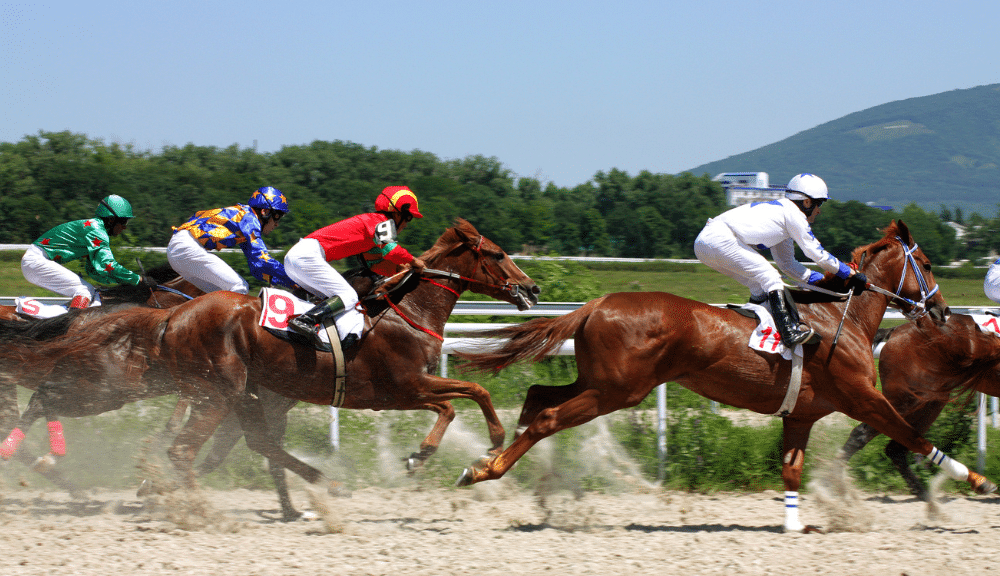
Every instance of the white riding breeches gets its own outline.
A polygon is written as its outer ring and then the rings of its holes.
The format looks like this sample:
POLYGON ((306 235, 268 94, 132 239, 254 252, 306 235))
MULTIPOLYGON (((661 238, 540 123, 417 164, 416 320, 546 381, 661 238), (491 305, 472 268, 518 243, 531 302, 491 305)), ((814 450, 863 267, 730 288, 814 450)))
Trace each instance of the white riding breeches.
POLYGON ((321 245, 316 239, 304 238, 289 249, 286 254, 283 262, 286 274, 297 284, 311 293, 326 298, 336 295, 340 297, 345 307, 345 312, 337 317, 336 323, 341 340, 350 333, 360 337, 364 327, 364 315, 355 307, 358 303, 357 293, 341 274, 328 263, 321 245))
POLYGON ((245 294, 249 291, 249 284, 223 260, 200 245, 188 231, 182 230, 173 234, 167 248, 167 258, 170 265, 178 274, 204 292, 229 291, 245 294))
POLYGON ((984 283, 984 291, 986 296, 991 300, 1000 304, 1000 259, 989 266, 984 283))
POLYGON ((95 287, 65 267, 47 258, 43 250, 35 245, 30 245, 21 260, 21 269, 25 279, 37 286, 47 289, 60 295, 72 298, 76 296, 82 296, 87 298, 91 301, 97 300, 97 291, 95 287))
POLYGON ((695 240, 694 250, 697 257, 701 262, 746 286, 751 291, 751 296, 759 298, 772 291, 784 289, 780 273, 766 258, 751 247, 737 238, 725 223, 710 220, 695 240))

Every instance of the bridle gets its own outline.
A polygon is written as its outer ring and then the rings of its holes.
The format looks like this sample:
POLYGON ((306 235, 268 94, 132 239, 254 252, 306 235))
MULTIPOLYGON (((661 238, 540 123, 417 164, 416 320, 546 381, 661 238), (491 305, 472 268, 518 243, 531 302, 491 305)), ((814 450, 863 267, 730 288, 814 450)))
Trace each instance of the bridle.
MULTIPOLYGON (((469 277, 450 271, 426 268, 422 272, 420 280, 444 289, 454 294, 456 298, 460 297, 460 292, 425 276, 430 275, 467 282, 498 289, 516 299, 527 297, 521 295, 522 287, 505 280, 502 284, 484 281, 469 277)), ((490 262, 488 257, 484 258, 481 246, 484 238, 481 234, 475 245, 470 247, 477 255, 477 264, 482 264, 485 270, 496 277, 503 278, 502 271, 499 266, 490 262)), ((442 336, 418 324, 407 316, 399 307, 392 302, 388 294, 382 296, 391 308, 410 325, 443 341, 442 336)))
POLYGON ((866 288, 893 299, 909 304, 913 308, 908 312, 904 312, 904 316, 911 321, 919 319, 927 313, 926 302, 938 292, 940 285, 936 285, 933 289, 930 289, 925 276, 912 253, 920 248, 915 242, 911 248, 906 244, 901 237, 896 236, 904 251, 904 263, 899 284, 895 293, 890 292, 870 283, 866 288), (907 276, 907 272, 911 266, 920 288, 921 298, 918 302, 900 295, 907 276))

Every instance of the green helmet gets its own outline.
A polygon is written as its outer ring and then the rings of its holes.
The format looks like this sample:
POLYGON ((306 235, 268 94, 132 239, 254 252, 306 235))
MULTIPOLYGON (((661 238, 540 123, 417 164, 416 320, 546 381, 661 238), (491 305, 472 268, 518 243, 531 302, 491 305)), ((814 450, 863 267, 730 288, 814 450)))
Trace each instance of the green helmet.
POLYGON ((133 213, 132 208, 129 202, 120 196, 113 194, 101 200, 96 210, 96 216, 100 218, 110 217, 125 218, 133 218, 133 213))

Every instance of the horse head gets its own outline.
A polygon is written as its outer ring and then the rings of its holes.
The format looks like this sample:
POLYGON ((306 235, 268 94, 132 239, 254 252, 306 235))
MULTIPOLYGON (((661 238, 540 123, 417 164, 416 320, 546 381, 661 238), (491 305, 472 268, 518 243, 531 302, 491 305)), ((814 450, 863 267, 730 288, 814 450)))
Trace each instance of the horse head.
POLYGON ((445 272, 458 275, 466 282, 468 290, 517 305, 518 310, 526 310, 538 302, 539 286, 522 271, 500 247, 480 234, 472 224, 461 218, 457 218, 453 227, 446 230, 433 247, 421 256, 430 269, 440 268, 445 272))
POLYGON ((873 290, 890 297, 889 305, 898 308, 909 318, 917 318, 928 312, 935 321, 944 321, 950 312, 931 271, 931 262, 912 238, 906 225, 901 221, 894 221, 884 230, 885 236, 880 240, 867 246, 857 248, 853 254, 853 260, 868 277, 873 290), (866 255, 871 257, 868 262, 864 262, 866 255))

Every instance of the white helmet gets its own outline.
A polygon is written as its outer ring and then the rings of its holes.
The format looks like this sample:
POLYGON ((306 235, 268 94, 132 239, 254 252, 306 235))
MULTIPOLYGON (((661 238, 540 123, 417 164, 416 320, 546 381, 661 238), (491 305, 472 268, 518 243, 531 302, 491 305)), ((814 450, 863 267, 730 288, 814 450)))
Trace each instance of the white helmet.
POLYGON ((793 177, 789 182, 786 188, 786 197, 794 200, 800 199, 804 196, 816 200, 828 200, 829 198, 827 186, 823 180, 817 176, 807 173, 803 173, 793 177))

